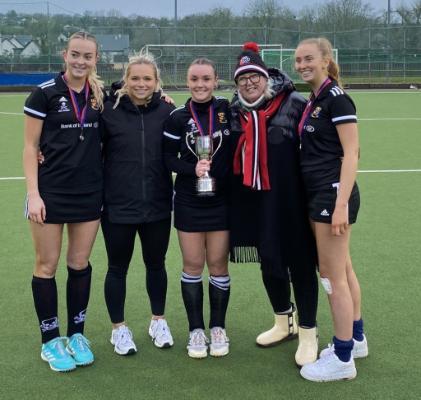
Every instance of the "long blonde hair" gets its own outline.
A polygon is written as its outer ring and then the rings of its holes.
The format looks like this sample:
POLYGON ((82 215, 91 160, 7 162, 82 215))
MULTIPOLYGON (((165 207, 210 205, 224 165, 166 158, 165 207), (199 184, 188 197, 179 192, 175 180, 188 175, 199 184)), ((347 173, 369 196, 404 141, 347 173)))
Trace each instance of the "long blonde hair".
MULTIPOLYGON (((129 61, 125 69, 123 79, 123 84, 122 88, 116 91, 117 98, 115 103, 113 107, 115 109, 119 104, 122 97, 127 94, 128 96, 127 82, 130 75, 130 70, 133 65, 149 65, 153 68, 156 81, 156 86, 154 92, 162 92, 162 84, 160 76, 160 71, 154 58, 152 54, 148 53, 140 53, 140 54, 129 59, 129 61)), ((147 102, 151 101, 147 98, 147 102)))
MULTIPOLYGON (((100 110, 102 111, 104 107, 104 82, 102 81, 97 73, 96 64, 91 70, 89 74, 87 79, 93 94, 95 100, 100 110)), ((99 47, 96 38, 91 34, 87 32, 83 31, 79 31, 72 34, 67 42, 66 51, 69 49, 70 42, 74 39, 79 39, 92 41, 96 47, 96 58, 99 53, 99 47)))
POLYGON ((312 44, 317 46, 322 55, 324 59, 328 60, 328 65, 327 69, 329 77, 337 81, 340 86, 342 86, 340 75, 340 67, 336 62, 333 55, 333 50, 332 45, 329 40, 323 37, 318 38, 308 38, 301 41, 297 47, 304 44, 312 44))

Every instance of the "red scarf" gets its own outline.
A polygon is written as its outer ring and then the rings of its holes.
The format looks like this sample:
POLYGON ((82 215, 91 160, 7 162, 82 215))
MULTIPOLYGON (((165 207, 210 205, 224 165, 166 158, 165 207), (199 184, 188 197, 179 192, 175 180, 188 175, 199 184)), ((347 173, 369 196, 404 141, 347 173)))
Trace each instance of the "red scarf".
POLYGON ((233 166, 234 174, 239 175, 243 172, 243 184, 255 190, 270 190, 270 186, 267 161, 267 122, 279 108, 285 95, 284 93, 271 100, 265 109, 240 113, 240 119, 243 132, 239 139, 234 156, 234 164, 233 166))

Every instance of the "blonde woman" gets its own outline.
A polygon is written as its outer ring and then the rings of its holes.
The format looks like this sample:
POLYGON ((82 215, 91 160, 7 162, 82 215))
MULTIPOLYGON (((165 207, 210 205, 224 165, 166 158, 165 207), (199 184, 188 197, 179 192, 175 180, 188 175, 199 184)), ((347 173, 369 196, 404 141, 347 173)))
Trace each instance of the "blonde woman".
POLYGON ((86 32, 77 32, 70 37, 66 48, 63 52, 65 70, 56 77, 38 86, 27 99, 24 107, 25 125, 23 160, 27 189, 26 216, 29 220, 36 256, 32 285, 33 297, 41 331, 42 341, 41 357, 55 371, 64 372, 95 362, 89 342, 83 334, 90 291, 91 276, 90 253, 98 230, 102 198, 102 173, 99 116, 104 101, 103 86, 96 73, 96 65, 98 58, 98 46, 94 37, 86 32), (68 247, 66 259, 68 268, 67 291, 68 324, 66 337, 61 337, 59 331, 56 282, 55 277, 62 246, 63 229, 67 223, 68 247), (44 155, 42 164, 38 163, 38 150, 44 155))
POLYGON ((328 295, 334 326, 333 345, 322 351, 318 360, 301 368, 301 375, 306 379, 314 381, 327 381, 356 378, 355 358, 367 357, 368 353, 367 341, 363 332, 363 321, 361 317, 361 297, 359 284, 352 267, 349 247, 352 224, 356 222, 360 201, 356 178, 359 153, 359 145, 356 109, 352 100, 340 85, 339 68, 333 58, 332 47, 329 41, 323 38, 311 38, 303 41, 298 45, 295 55, 295 67, 302 79, 310 85, 311 95, 299 125, 299 132, 301 140, 301 169, 307 194, 309 214, 317 244, 321 282, 328 295))
POLYGON ((164 165, 162 155, 163 123, 175 107, 161 98, 159 71, 153 57, 142 55, 129 60, 122 82, 114 84, 112 94, 105 104, 101 119, 104 149, 104 207, 101 222, 108 258, 108 270, 105 281, 105 298, 112 325, 111 342, 114 346, 114 351, 120 355, 129 355, 138 352, 132 333, 125 320, 124 307, 126 292, 126 276, 133 253, 136 235, 140 237, 143 259, 146 269, 146 285, 152 315, 148 333, 157 348, 167 348, 173 346, 173 338, 164 316, 167 286, 167 276, 165 266, 165 258, 169 241, 171 222, 172 194, 172 182, 171 175, 164 165))

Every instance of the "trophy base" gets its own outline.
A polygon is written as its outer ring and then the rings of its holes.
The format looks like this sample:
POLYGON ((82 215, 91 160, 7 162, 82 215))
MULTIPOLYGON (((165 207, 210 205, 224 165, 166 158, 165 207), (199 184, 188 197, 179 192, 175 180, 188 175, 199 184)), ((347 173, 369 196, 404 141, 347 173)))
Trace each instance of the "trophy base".
POLYGON ((216 195, 215 194, 215 182, 213 178, 209 177, 204 177, 197 179, 196 190, 197 188, 197 195, 200 196, 207 197, 216 195))

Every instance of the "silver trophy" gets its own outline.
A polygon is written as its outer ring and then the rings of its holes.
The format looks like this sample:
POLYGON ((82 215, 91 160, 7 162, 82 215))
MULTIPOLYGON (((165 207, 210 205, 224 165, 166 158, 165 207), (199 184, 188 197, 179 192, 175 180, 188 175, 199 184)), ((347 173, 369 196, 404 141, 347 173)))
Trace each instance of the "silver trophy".
MULTIPOLYGON (((211 160, 213 155, 213 140, 212 136, 207 136, 204 135, 195 137, 195 152, 198 160, 211 160)), ((204 176, 197 178, 196 188, 198 196, 213 196, 215 193, 215 179, 211 177, 207 170, 204 175, 204 176)))

